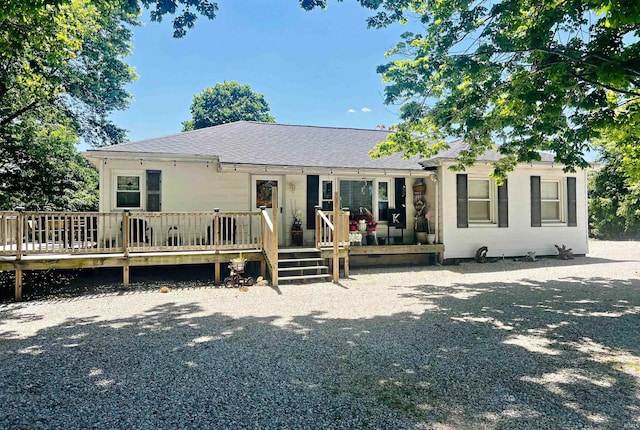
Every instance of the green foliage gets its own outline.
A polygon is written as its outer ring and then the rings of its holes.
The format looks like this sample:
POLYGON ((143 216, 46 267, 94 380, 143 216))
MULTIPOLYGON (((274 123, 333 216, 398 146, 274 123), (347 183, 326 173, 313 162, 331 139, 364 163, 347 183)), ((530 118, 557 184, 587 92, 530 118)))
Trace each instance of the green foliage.
MULTIPOLYGON (((369 25, 377 27, 415 15, 425 29, 425 34, 404 33, 400 43, 387 54, 395 59, 377 69, 387 84, 385 98, 387 103, 406 103, 401 123, 387 141, 375 148, 374 157, 402 151, 407 156, 419 154, 430 157, 445 146, 447 137, 463 139, 470 147, 459 159, 459 169, 471 165, 479 154, 499 142, 499 152, 509 156, 495 164, 495 176, 504 176, 516 163, 539 159, 538 150, 552 151, 568 170, 587 166, 583 153, 605 129, 617 128, 620 108, 636 115, 640 96, 640 2, 628 0, 559 1, 553 0, 451 1, 422 0, 391 2, 380 0, 359 0, 363 6, 380 11, 369 20, 369 25), (427 142, 439 142, 432 146, 427 142)), ((302 2, 311 7, 320 2, 302 2)))
POLYGON ((183 122, 183 131, 189 131, 221 124, 244 120, 251 121, 274 122, 275 120, 269 113, 270 109, 268 102, 264 99, 264 95, 255 93, 248 85, 243 85, 231 80, 231 82, 218 83, 212 88, 207 88, 201 93, 194 96, 191 107, 192 119, 183 122))
POLYGON ((640 149, 639 140, 640 130, 636 126, 629 128, 622 127, 608 131, 600 143, 602 154, 603 167, 591 175, 589 183, 589 222, 591 235, 597 238, 606 239, 640 239, 640 157, 638 153, 640 149))
POLYGON ((121 60, 131 53, 131 27, 137 25, 141 7, 155 7, 151 14, 152 20, 159 21, 167 14, 177 14, 174 20, 174 37, 182 37, 187 29, 193 27, 196 17, 193 11, 209 18, 215 17, 216 4, 203 0, 53 0, 42 3, 26 0, 11 0, 0 9, 0 209, 9 209, 18 204, 34 209, 95 209, 97 205, 97 177, 94 169, 78 154, 76 146, 80 138, 94 147, 123 142, 126 133, 109 119, 111 112, 127 108, 131 96, 125 90, 125 86, 136 78, 133 69, 121 60))
POLYGON ((98 176, 96 170, 76 151, 77 135, 72 127, 64 124, 64 120, 58 115, 42 108, 34 111, 32 115, 25 115, 20 122, 3 128, 4 135, 0 135, 3 150, 0 154, 0 210, 10 210, 17 206, 23 206, 28 209, 65 210, 96 210, 98 197, 98 176))

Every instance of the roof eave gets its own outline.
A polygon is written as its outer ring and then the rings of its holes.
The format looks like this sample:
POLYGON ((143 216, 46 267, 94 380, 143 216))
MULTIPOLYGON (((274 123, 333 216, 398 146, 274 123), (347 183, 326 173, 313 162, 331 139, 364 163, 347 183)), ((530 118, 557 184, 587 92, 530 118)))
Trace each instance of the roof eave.
POLYGON ((210 161, 208 162, 218 161, 219 157, 215 155, 195 154, 161 153, 140 152, 114 151, 89 150, 82 153, 83 156, 88 159, 107 160, 138 160, 171 161, 187 161, 191 160, 196 161, 210 161))

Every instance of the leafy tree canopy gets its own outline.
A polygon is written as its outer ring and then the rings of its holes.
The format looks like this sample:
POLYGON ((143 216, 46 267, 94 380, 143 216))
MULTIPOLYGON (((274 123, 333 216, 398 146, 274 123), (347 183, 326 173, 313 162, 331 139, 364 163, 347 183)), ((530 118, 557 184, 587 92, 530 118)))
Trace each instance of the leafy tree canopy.
POLYGON ((137 77, 132 68, 121 60, 131 53, 131 27, 137 25, 141 7, 156 7, 151 13, 152 20, 159 21, 167 14, 177 14, 174 20, 174 37, 182 37, 187 29, 193 27, 196 17, 193 11, 210 18, 214 18, 217 5, 206 0, 32 0, 8 0, 0 10, 0 206, 6 210, 18 203, 33 208, 66 209, 94 207, 96 182, 92 180, 92 170, 78 155, 76 145, 80 138, 94 147, 122 142, 126 134, 109 119, 110 112, 128 107, 130 96, 123 87, 137 77))
POLYGON ((270 109, 268 102, 264 99, 264 95, 255 93, 248 85, 243 85, 231 80, 230 82, 218 83, 212 88, 207 88, 201 93, 194 96, 190 109, 192 114, 192 119, 183 122, 183 132, 241 120, 251 121, 274 122, 275 120, 269 113, 270 109))
MULTIPOLYGON (((446 146, 446 138, 462 138, 470 147, 459 159, 459 169, 473 164, 477 156, 496 143, 500 144, 499 151, 507 156, 496 164, 494 174, 501 178, 518 162, 539 159, 538 150, 554 152, 557 159, 570 169, 587 165, 583 155, 594 140, 621 127, 621 122, 638 123, 640 95, 640 3, 636 0, 569 0, 560 2, 553 0, 459 0, 443 1, 421 0, 357 0, 364 6, 378 11, 368 20, 369 26, 380 27, 415 16, 424 29, 424 35, 406 31, 399 44, 387 54, 395 60, 377 68, 386 82, 385 99, 387 103, 401 103, 401 122, 387 142, 380 144, 373 153, 374 157, 402 151, 408 156, 418 154, 430 156, 446 146)), ((300 0, 304 8, 325 7, 325 0, 300 0)), ((637 149, 638 140, 628 143, 637 149)))

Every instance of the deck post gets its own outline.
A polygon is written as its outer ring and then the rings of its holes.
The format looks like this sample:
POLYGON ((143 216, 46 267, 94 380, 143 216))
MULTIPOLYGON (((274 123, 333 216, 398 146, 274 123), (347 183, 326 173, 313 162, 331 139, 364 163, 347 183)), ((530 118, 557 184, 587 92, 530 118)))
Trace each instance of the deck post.
POLYGON ((220 283, 221 275, 221 267, 219 262, 215 262, 217 263, 214 263, 214 282, 215 284, 219 284, 220 283))
POLYGON ((333 241, 333 282, 338 284, 339 280, 339 242, 341 234, 340 229, 340 212, 338 207, 339 199, 339 192, 334 192, 333 216, 334 220, 333 241))
POLYGON ((345 224, 343 227, 344 231, 346 245, 345 248, 346 251, 344 259, 344 274, 345 278, 349 278, 349 248, 350 244, 349 239, 349 216, 350 212, 348 207, 344 207, 346 208, 342 208, 343 214, 343 220, 345 224))
POLYGON ((279 234, 279 221, 278 219, 279 215, 278 192, 278 188, 273 186, 272 191, 272 204, 273 226, 273 245, 274 255, 275 261, 271 263, 273 264, 272 283, 273 287, 278 286, 279 256, 278 246, 279 234))
POLYGON ((124 287, 128 287, 130 279, 129 257, 129 253, 130 223, 129 225, 130 209, 124 209, 123 214, 122 222, 123 228, 123 246, 124 252, 123 275, 123 283, 124 287))
MULTIPOLYGON (((22 241, 24 226, 24 219, 23 212, 25 208, 23 207, 16 207, 15 210, 17 212, 16 239, 15 241, 16 245, 16 261, 22 260, 22 247, 23 239, 22 241)), ((15 301, 22 301, 23 274, 22 269, 16 268, 15 273, 15 286, 14 297, 15 301)))
POLYGON ((314 205, 315 215, 315 242, 314 247, 319 247, 319 244, 321 240, 321 227, 322 229, 320 214, 319 216, 319 211, 322 207, 320 205, 316 205, 315 207, 314 205))
POLYGON ((219 217, 220 208, 214 208, 214 218, 212 232, 213 236, 211 239, 211 243, 214 249, 215 249, 220 245, 220 241, 221 235, 219 231, 220 230, 219 217))

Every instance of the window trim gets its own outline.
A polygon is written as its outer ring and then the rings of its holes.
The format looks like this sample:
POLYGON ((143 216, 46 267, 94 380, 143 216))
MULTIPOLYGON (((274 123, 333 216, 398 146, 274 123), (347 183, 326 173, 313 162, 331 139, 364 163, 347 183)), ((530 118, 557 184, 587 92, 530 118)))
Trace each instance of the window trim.
POLYGON ((319 200, 322 205, 322 182, 333 180, 333 187, 334 191, 339 188, 342 181, 358 182, 363 181, 368 181, 372 182, 372 211, 374 219, 378 224, 387 225, 389 220, 383 221, 380 220, 378 214, 378 205, 380 201, 378 198, 379 186, 380 183, 387 183, 387 202, 390 209, 392 202, 395 202, 395 190, 391 183, 395 184, 392 178, 361 177, 354 178, 352 177, 334 177, 320 176, 319 183, 319 200))
POLYGON ((497 226, 497 186, 494 180, 490 178, 473 176, 467 176, 467 218, 469 226, 497 226), (489 201, 489 218, 485 220, 473 220, 470 216, 470 205, 469 203, 475 201, 489 201), (469 196, 470 182, 472 181, 484 181, 488 182, 489 194, 489 198, 472 198, 469 196))
POLYGON ((144 190, 146 190, 146 170, 113 170, 112 185, 113 189, 112 196, 112 210, 122 210, 126 209, 141 210, 145 207, 146 201, 146 194, 144 190), (118 206, 117 197, 119 192, 127 192, 118 190, 118 178, 123 176, 134 176, 139 178, 139 188, 138 192, 140 196, 140 205, 136 207, 129 206, 123 207, 118 206))
POLYGON ((379 213, 379 205, 382 201, 387 203, 387 217, 388 215, 388 211, 391 207, 391 201, 396 201, 392 197, 392 192, 391 181, 388 179, 383 179, 381 180, 377 179, 374 181, 376 192, 374 198, 374 206, 376 213, 376 221, 379 223, 388 224, 388 220, 380 220, 379 213), (379 200, 380 184, 386 184, 387 192, 387 200, 379 200))
POLYGON ((318 203, 322 209, 324 207, 323 202, 330 202, 333 206, 334 194, 336 190, 337 183, 335 179, 336 178, 324 176, 319 176, 319 188, 318 203), (330 182, 332 187, 330 199, 324 199, 324 192, 323 185, 328 182, 330 182))
POLYGON ((540 191, 541 223, 549 225, 566 223, 565 215, 566 195, 564 184, 566 182, 561 179, 548 178, 540 177, 540 191), (542 207, 544 202, 557 202, 558 210, 558 219, 545 219, 542 207), (555 183, 557 187, 558 197, 557 199, 546 199, 542 197, 542 183, 555 183))

